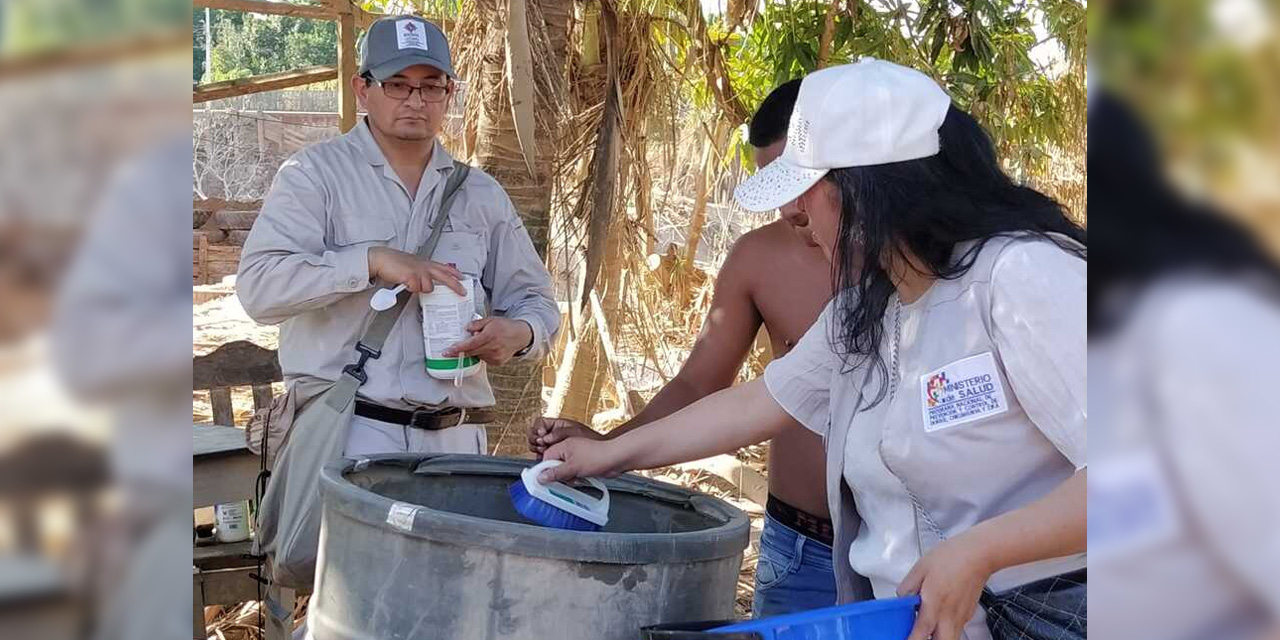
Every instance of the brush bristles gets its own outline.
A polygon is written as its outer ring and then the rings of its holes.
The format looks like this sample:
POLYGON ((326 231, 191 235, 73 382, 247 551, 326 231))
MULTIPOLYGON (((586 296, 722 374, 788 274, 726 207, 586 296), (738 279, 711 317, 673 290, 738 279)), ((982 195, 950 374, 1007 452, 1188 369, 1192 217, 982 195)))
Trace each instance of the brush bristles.
POLYGON ((522 480, 518 480, 510 486, 509 493, 511 497, 513 506, 518 513, 535 524, 558 529, 588 532, 600 531, 602 527, 590 521, 575 515, 537 498, 529 493, 522 480))

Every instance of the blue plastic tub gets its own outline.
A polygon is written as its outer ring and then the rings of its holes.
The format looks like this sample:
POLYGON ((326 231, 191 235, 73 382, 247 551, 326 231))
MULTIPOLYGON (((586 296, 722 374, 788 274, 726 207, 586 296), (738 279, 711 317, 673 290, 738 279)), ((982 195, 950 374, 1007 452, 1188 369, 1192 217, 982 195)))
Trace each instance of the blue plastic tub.
POLYGON ((904 640, 911 634, 920 600, 918 596, 868 601, 778 616, 729 625, 711 630, 711 634, 754 632, 764 640, 904 640))

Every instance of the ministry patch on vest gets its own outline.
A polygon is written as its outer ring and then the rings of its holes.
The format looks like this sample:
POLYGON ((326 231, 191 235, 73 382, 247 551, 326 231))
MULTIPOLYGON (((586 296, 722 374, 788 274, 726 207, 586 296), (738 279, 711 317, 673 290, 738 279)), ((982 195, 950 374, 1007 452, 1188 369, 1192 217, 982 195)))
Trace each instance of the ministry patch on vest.
POLYGON ((957 361, 922 376, 921 384, 923 420, 926 432, 932 432, 959 425, 1008 411, 1008 403, 993 354, 987 352, 957 361))

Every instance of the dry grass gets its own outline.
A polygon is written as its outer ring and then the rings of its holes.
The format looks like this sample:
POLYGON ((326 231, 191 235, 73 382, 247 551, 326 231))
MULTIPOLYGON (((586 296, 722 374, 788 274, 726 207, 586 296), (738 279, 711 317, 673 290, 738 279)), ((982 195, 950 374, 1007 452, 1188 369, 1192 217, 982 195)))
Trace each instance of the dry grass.
MULTIPOLYGON (((262 640, 263 636, 262 630, 266 616, 266 611, 258 601, 252 601, 233 606, 211 606, 205 608, 205 622, 209 640, 262 640)), ((309 597, 301 597, 294 611, 295 628, 299 627, 305 619, 309 597)))

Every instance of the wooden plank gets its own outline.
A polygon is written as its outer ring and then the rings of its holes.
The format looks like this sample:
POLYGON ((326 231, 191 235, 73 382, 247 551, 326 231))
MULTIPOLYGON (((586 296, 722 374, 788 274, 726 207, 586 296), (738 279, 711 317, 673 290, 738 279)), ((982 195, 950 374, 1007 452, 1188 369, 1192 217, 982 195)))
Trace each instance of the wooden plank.
POLYGON ((241 340, 227 343, 209 354, 194 358, 192 366, 192 389, 199 390, 246 385, 265 384, 284 380, 275 351, 263 348, 251 342, 241 340))
POLYGON ((207 260, 210 262, 238 262, 242 253, 242 248, 237 246, 218 245, 210 244, 207 248, 207 260))
POLYGON ((269 407, 272 401, 273 397, 272 389, 270 384, 261 384, 252 386, 252 391, 255 411, 269 407))
POLYGON ((281 2, 272 2, 261 0, 192 0, 192 4, 197 7, 262 14, 309 18, 323 20, 334 20, 338 15, 331 7, 325 6, 306 5, 281 2))
POLYGON ((230 543, 221 543, 205 546, 193 546, 192 559, 194 565, 204 570, 240 567, 252 563, 256 565, 256 561, 251 559, 253 544, 253 540, 247 540, 242 542, 230 543))
POLYGON ((209 230, 201 229, 197 229, 193 231, 193 238, 192 249, 199 250, 202 241, 211 244, 225 243, 229 231, 222 229, 213 229, 209 230))
POLYGON ((219 211, 215 213, 200 227, 204 230, 250 230, 259 214, 257 210, 251 211, 219 211))
POLYGON ((248 452, 244 430, 235 427, 205 424, 193 424, 193 459, 209 456, 232 453, 248 452))
POLYGON ((192 479, 193 509, 201 507, 244 500, 253 500, 255 496, 255 482, 261 466, 261 459, 246 448, 231 453, 193 458, 192 479))
POLYGON ((195 282, 196 285, 210 284, 214 284, 218 283, 227 276, 236 275, 238 270, 238 262, 209 261, 206 277, 208 281, 195 282))
MULTIPOLYGON (((284 15, 332 21, 337 19, 338 11, 331 7, 327 6, 287 4, 282 2, 268 2, 261 0, 193 0, 193 6, 263 14, 284 15)), ((355 7, 355 26, 363 30, 367 29, 370 24, 383 16, 383 14, 367 12, 355 7)))
POLYGON ((195 87, 192 100, 193 104, 243 95, 258 93, 334 80, 338 77, 338 71, 336 67, 313 66, 297 70, 207 84, 195 87))
POLYGON ((199 569, 193 566, 193 583, 192 587, 193 599, 193 640, 204 640, 208 637, 204 614, 205 606, 205 602, 203 586, 199 569))
POLYGON ((220 245, 210 245, 202 261, 199 249, 193 257, 193 274, 196 280, 195 285, 205 285, 219 283, 224 276, 237 274, 239 264, 241 247, 220 245), (234 249, 234 253, 228 252, 234 249))
POLYGON ((357 68, 356 34, 355 17, 351 10, 351 4, 346 0, 336 0, 335 5, 339 7, 340 14, 338 18, 338 76, 339 122, 340 131, 346 133, 356 125, 356 97, 352 84, 352 80, 356 74, 357 68))
POLYGON ((193 199, 193 211, 207 211, 211 212, 226 211, 256 211, 260 209, 262 205, 262 200, 242 201, 230 201, 219 198, 193 199))
POLYGON ((212 260, 208 261, 207 278, 207 282, 202 284, 215 284, 221 281, 223 276, 236 274, 239 262, 234 260, 212 260))
POLYGON ((212 408, 213 420, 215 425, 234 426, 234 413, 231 396, 230 389, 225 387, 221 388, 214 388, 210 390, 210 401, 212 408))
POLYGON ((191 46, 191 34, 184 29, 166 29, 149 33, 126 34, 107 40, 70 47, 61 47, 29 54, 0 58, 0 79, 9 80, 30 75, 93 67, 103 67, 128 59, 143 57, 191 46))
POLYGON ((234 295, 234 291, 222 288, 218 285, 198 285, 193 287, 192 298, 192 302, 193 306, 203 304, 215 300, 227 297, 234 295))
POLYGON ((237 275, 237 265, 233 264, 228 265, 220 263, 211 264, 209 275, 210 282, 218 282, 229 276, 233 276, 237 275))
POLYGON ((233 605, 256 600, 258 583, 251 578, 249 574, 258 572, 255 564, 232 568, 208 570, 199 570, 194 577, 196 582, 193 586, 193 591, 198 589, 202 595, 205 606, 218 605, 233 605))

